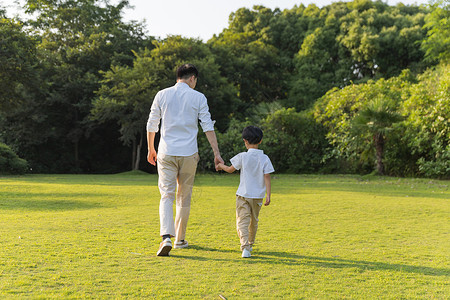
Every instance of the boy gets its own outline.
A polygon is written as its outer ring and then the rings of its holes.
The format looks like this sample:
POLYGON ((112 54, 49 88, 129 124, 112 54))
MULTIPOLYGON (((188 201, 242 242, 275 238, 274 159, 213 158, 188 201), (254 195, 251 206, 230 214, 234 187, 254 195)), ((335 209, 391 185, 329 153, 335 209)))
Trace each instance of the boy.
POLYGON ((252 247, 254 243, 258 224, 258 217, 262 204, 264 196, 266 195, 266 200, 264 204, 266 206, 270 204, 271 190, 271 184, 270 173, 275 171, 268 156, 263 153, 263 151, 258 149, 258 145, 262 143, 263 133, 260 128, 253 126, 247 126, 242 133, 242 137, 248 152, 239 153, 230 160, 232 166, 227 166, 222 163, 217 164, 216 169, 232 173, 236 170, 241 170, 240 175, 240 184, 236 193, 236 223, 241 245, 242 257, 247 258, 251 256, 252 247))

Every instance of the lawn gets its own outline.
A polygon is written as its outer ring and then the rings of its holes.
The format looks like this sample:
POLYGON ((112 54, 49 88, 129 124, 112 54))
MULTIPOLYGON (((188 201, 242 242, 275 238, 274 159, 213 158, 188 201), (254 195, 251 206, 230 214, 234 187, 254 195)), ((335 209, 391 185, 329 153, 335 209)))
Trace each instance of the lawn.
POLYGON ((450 198, 449 181, 382 177, 297 175, 274 175, 272 182, 272 204, 262 209, 256 243, 251 259, 241 259, 235 225, 234 194, 240 179, 236 174, 205 174, 197 175, 187 236, 190 248, 172 250, 170 257, 155 257, 159 242, 159 195, 156 175, 127 173, 115 175, 36 175, 0 177, 0 298, 138 298, 247 299, 251 298, 330 299, 450 299, 450 198))

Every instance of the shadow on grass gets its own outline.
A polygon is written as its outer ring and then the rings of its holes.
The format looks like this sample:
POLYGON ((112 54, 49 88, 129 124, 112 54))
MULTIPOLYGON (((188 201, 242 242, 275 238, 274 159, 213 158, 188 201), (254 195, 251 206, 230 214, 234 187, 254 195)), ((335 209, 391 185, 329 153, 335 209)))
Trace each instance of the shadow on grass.
POLYGON ((93 194, 49 194, 41 193, 25 194, 19 194, 15 193, 8 198, 8 193, 1 193, 0 210, 18 210, 41 211, 54 211, 77 210, 83 210, 104 207, 104 205, 100 203, 89 201, 81 200, 82 199, 104 196, 105 195, 93 194))
POLYGON ((332 257, 333 258, 327 257, 303 256, 284 252, 269 252, 261 251, 252 256, 254 263, 263 262, 276 264, 297 265, 312 265, 320 267, 333 268, 357 268, 362 271, 371 270, 369 271, 381 270, 405 272, 436 276, 450 276, 450 269, 442 268, 436 268, 420 266, 416 266, 401 264, 396 264, 380 262, 373 262, 361 260, 351 260, 332 257))
MULTIPOLYGON (((373 262, 361 260, 352 260, 330 257, 303 256, 285 252, 263 251, 255 251, 251 258, 245 260, 246 263, 257 264, 261 263, 277 265, 303 265, 337 269, 344 268, 358 268, 361 272, 366 271, 374 271, 378 270, 385 271, 394 271, 412 273, 435 276, 450 276, 450 269, 442 268, 435 268, 419 266, 415 266, 402 264, 397 264, 378 262, 373 262)), ((240 251, 225 249, 216 249, 194 245, 189 247, 190 249, 213 252, 230 253, 236 253, 237 256, 236 261, 243 261, 240 257, 240 251)), ((218 258, 210 258, 199 256, 191 256, 175 255, 181 258, 203 261, 213 260, 222 261, 230 261, 230 259, 218 258)))

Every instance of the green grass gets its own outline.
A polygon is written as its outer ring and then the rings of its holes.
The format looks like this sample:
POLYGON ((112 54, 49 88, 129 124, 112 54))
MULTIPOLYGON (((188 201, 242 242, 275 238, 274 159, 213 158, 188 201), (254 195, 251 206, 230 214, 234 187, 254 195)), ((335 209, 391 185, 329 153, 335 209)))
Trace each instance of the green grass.
POLYGON ((171 251, 171 257, 155 257, 159 242, 159 225, 157 176, 132 173, 113 175, 31 175, 19 177, 0 177, 0 298, 167 298, 220 299, 219 294, 229 299, 269 298, 360 299, 448 299, 450 294, 449 181, 350 176, 274 175, 272 205, 262 208, 256 244, 251 259, 241 259, 235 225, 235 193, 239 180, 238 175, 197 175, 187 236, 190 248, 171 251))

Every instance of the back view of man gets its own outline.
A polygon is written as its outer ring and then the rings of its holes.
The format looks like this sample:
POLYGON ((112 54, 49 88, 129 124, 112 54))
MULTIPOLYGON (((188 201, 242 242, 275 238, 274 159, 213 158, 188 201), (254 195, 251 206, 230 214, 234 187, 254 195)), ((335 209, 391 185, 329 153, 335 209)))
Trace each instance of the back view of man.
POLYGON ((148 155, 147 159, 150 164, 157 165, 159 179, 158 184, 161 196, 159 211, 160 215, 160 234, 163 239, 157 252, 157 256, 168 256, 172 248, 171 237, 176 237, 174 248, 186 248, 188 244, 185 238, 187 224, 190 212, 190 204, 197 164, 199 160, 197 138, 199 120, 202 127, 214 152, 215 159, 215 165, 223 161, 220 155, 214 130, 214 123, 211 119, 206 97, 201 93, 194 90, 198 76, 198 71, 193 64, 184 64, 177 69, 177 83, 173 86, 160 91, 155 96, 147 124, 148 155), (154 144, 155 136, 161 122, 160 133, 161 137, 157 153, 154 144), (173 220, 173 204, 176 197, 176 216, 173 220))

